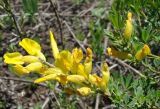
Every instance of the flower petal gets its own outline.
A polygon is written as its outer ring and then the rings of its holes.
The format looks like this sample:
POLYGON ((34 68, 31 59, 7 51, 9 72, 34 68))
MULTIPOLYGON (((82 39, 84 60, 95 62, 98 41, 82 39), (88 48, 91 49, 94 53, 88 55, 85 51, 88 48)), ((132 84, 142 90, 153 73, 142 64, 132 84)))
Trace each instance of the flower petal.
POLYGON ((24 38, 20 43, 19 41, 19 45, 23 47, 30 55, 37 55, 37 53, 41 51, 41 48, 39 44, 35 41, 28 38, 24 38))
POLYGON ((101 78, 95 74, 93 74, 91 75, 90 73, 89 77, 89 81, 90 83, 99 87, 100 87, 102 80, 102 78, 101 78))
POLYGON ((50 80, 55 80, 57 76, 57 74, 51 74, 37 79, 33 82, 35 83, 39 83, 50 80))
POLYGON ((151 51, 148 45, 145 44, 143 48, 138 51, 137 52, 135 56, 135 58, 139 61, 143 59, 148 55, 151 54, 151 51))
POLYGON ((123 34, 125 39, 129 40, 132 34, 132 13, 130 12, 128 12, 127 16, 126 25, 124 31, 124 33, 123 34))
POLYGON ((13 67, 15 72, 18 74, 23 75, 24 74, 28 74, 29 72, 26 68, 21 65, 18 64, 13 67))
POLYGON ((81 83, 85 82, 85 78, 83 76, 79 75, 68 75, 67 78, 68 81, 71 82, 79 84, 83 84, 81 83))
POLYGON ((78 65, 77 74, 81 75, 87 79, 87 74, 85 72, 84 67, 81 63, 78 65))
POLYGON ((76 48, 72 50, 72 52, 73 58, 76 63, 80 63, 80 62, 83 58, 83 53, 82 49, 78 48, 80 49, 76 48))
POLYGON ((88 77, 91 72, 92 68, 92 50, 89 48, 87 48, 87 52, 86 56, 87 56, 84 63, 84 69, 87 76, 88 77))
POLYGON ((63 85, 67 84, 68 80, 67 81, 67 76, 62 74, 58 74, 58 77, 57 75, 56 80, 63 84, 63 85))
POLYGON ((22 64, 25 62, 22 61, 22 57, 23 57, 19 52, 15 52, 13 53, 5 53, 4 58, 4 62, 8 64, 22 64))
POLYGON ((88 87, 82 87, 78 89, 77 90, 78 94, 82 96, 86 96, 90 94, 92 92, 90 88, 88 87))
POLYGON ((56 67, 54 68, 48 68, 43 74, 45 75, 59 73, 57 74, 62 73, 63 73, 62 70, 56 67))
POLYGON ((41 53, 41 48, 39 44, 35 41, 28 38, 24 38, 20 43, 19 41, 19 45, 23 47, 30 55, 36 56, 42 59, 42 60, 46 60, 44 55, 45 54, 41 53))
POLYGON ((53 33, 50 31, 50 42, 53 54, 54 58, 56 59, 59 53, 59 52, 56 41, 55 41, 53 33))
POLYGON ((36 63, 32 63, 28 65, 25 67, 28 71, 32 72, 39 71, 42 67, 43 66, 42 63, 38 62, 34 62, 36 63))
POLYGON ((124 31, 124 33, 123 34, 125 39, 129 40, 132 34, 132 21, 128 20, 126 20, 126 25, 124 31))
POLYGON ((102 85, 102 89, 105 90, 106 90, 107 86, 109 81, 110 75, 109 69, 107 63, 103 63, 102 66, 102 81, 105 83, 102 85))
POLYGON ((62 50, 64 51, 61 51, 55 61, 55 66, 61 69, 64 73, 68 73, 69 70, 70 72, 73 62, 73 58, 70 52, 66 50, 62 50))
POLYGON ((23 56, 22 61, 26 63, 29 63, 40 62, 39 58, 35 56, 29 55, 25 55, 27 56, 23 56))
POLYGON ((128 12, 127 16, 127 20, 132 21, 132 13, 130 12, 128 12))

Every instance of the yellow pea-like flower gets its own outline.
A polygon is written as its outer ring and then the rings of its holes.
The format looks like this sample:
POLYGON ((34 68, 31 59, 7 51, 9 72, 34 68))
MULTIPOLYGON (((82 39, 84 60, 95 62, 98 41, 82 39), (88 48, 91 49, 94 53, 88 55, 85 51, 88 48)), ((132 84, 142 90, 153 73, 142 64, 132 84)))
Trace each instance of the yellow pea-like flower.
POLYGON ((126 52, 122 52, 118 51, 113 48, 108 47, 107 50, 108 55, 111 56, 121 59, 127 59, 132 57, 132 55, 131 54, 126 52))
POLYGON ((80 63, 83 58, 83 51, 81 49, 75 48, 72 50, 73 64, 71 70, 72 74, 75 74, 79 72, 78 69, 79 71, 78 67, 80 63))
POLYGON ((83 82, 87 81, 84 79, 86 78, 80 75, 68 75, 67 78, 68 81, 71 82, 79 84, 83 84, 83 82))
POLYGON ((64 85, 68 83, 67 76, 62 74, 61 74, 57 76, 56 79, 58 81, 64 85))
POLYGON ((56 74, 51 74, 37 79, 33 82, 35 83, 39 83, 50 80, 56 80, 57 74, 55 73, 56 74))
POLYGON ((77 93, 82 96, 86 96, 90 94, 91 93, 92 93, 91 89, 88 87, 82 87, 77 89, 77 93))
POLYGON ((44 71, 43 74, 46 75, 58 73, 58 74, 63 73, 61 69, 56 67, 52 68, 46 68, 48 69, 44 71))
POLYGON ((132 21, 132 13, 130 12, 128 12, 127 17, 128 20, 131 21, 132 21))
POLYGON ((57 58, 59 53, 59 49, 58 49, 56 41, 55 41, 53 33, 50 31, 50 42, 52 50, 53 55, 55 59, 57 58))
POLYGON ((132 34, 132 22, 130 20, 126 20, 126 26, 124 31, 124 35, 123 33, 125 39, 129 40, 132 34))
POLYGON ((143 59, 148 55, 151 54, 151 51, 148 45, 146 44, 145 44, 142 49, 137 52, 135 56, 135 58, 139 61, 143 59))
POLYGON ((86 74, 84 69, 84 65, 82 65, 81 62, 78 66, 77 73, 79 75, 81 75, 87 79, 87 74, 86 74))
POLYGON ((103 63, 102 66, 102 82, 103 80, 102 87, 101 88, 105 91, 108 85, 109 80, 110 76, 109 68, 108 67, 107 63, 103 63))
POLYGON ((46 60, 45 56, 44 55, 41 51, 41 48, 39 44, 35 41, 28 38, 24 38, 20 43, 19 41, 19 45, 23 47, 30 55, 36 56, 44 60, 46 60))
POLYGON ((70 52, 66 50, 61 51, 58 55, 58 56, 55 61, 55 66, 61 69, 64 73, 68 73, 71 69, 73 62, 73 58, 70 52))
POLYGON ((23 57, 19 52, 15 52, 13 53, 5 53, 4 57, 3 55, 4 61, 5 63, 10 64, 24 64, 23 60, 22 62, 22 57, 23 57))
POLYGON ((16 64, 13 68, 16 73, 20 75, 22 75, 30 73, 30 71, 29 71, 24 67, 22 65, 16 64))
POLYGON ((35 56, 29 55, 24 56, 22 57, 22 61, 25 63, 29 63, 40 62, 39 58, 35 56))
POLYGON ((90 74, 89 77, 89 81, 90 83, 99 87, 100 87, 102 82, 102 78, 101 78, 95 74, 90 74))
POLYGON ((55 80, 61 82, 59 83, 65 84, 69 81, 67 81, 67 76, 63 74, 59 73, 53 73, 55 74, 50 74, 46 76, 39 78, 34 81, 34 83, 39 83, 51 80, 55 80))
POLYGON ((126 20, 126 25, 124 31, 124 33, 123 34, 125 39, 129 40, 132 34, 132 14, 133 13, 129 12, 127 17, 129 18, 126 20))
POLYGON ((83 58, 83 53, 82 49, 78 48, 80 49, 76 48, 72 50, 72 52, 73 58, 75 63, 80 63, 83 58))
POLYGON ((28 71, 32 72, 36 72, 40 70, 42 67, 43 66, 42 63, 38 62, 34 62, 36 63, 32 63, 28 65, 25 67, 28 71))
POLYGON ((92 50, 89 48, 87 48, 86 57, 84 64, 84 69, 87 76, 88 77, 91 72, 92 68, 92 50))

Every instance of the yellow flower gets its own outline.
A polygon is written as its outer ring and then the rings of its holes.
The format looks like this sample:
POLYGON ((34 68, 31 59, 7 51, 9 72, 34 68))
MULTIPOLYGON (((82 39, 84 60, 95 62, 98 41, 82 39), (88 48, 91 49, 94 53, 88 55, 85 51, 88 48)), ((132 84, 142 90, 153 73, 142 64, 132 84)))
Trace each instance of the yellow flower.
POLYGON ((88 77, 86 76, 89 76, 85 73, 84 66, 80 63, 78 66, 77 70, 77 74, 80 75, 81 75, 87 79, 88 77))
POLYGON ((25 67, 28 71, 32 72, 36 72, 40 70, 42 67, 43 66, 42 63, 38 62, 34 62, 36 63, 32 63, 28 65, 25 67))
POLYGON ((52 73, 54 74, 50 74, 43 77, 39 78, 34 81, 34 83, 39 83, 51 80, 56 80, 63 84, 65 84, 69 81, 67 81, 67 76, 63 74, 59 73, 52 73))
POLYGON ((76 48, 72 50, 72 52, 73 58, 76 63, 80 63, 83 58, 83 53, 82 49, 78 48, 80 49, 76 48))
POLYGON ((128 40, 129 40, 132 34, 132 22, 128 20, 126 20, 126 26, 124 32, 124 38, 128 40))
POLYGON ((76 48, 72 50, 73 64, 71 69, 71 73, 74 74, 78 73, 79 71, 78 72, 79 68, 78 68, 81 63, 80 63, 83 58, 83 53, 81 49, 76 48))
POLYGON ((92 68, 92 50, 89 48, 87 48, 87 52, 86 57, 84 64, 84 69, 87 76, 88 77, 91 72, 92 68))
POLYGON ((126 27, 125 25, 124 33, 123 34, 125 39, 129 40, 132 34, 132 15, 129 11, 128 15, 128 19, 126 21, 126 27))
POLYGON ((37 79, 33 82, 35 83, 39 83, 50 80, 56 80, 57 74, 55 73, 56 74, 51 74, 37 79))
POLYGON ((23 75, 24 74, 28 74, 29 72, 26 68, 21 65, 17 64, 13 67, 14 69, 14 71, 18 74, 23 75))
POLYGON ((132 55, 126 52, 122 52, 118 51, 113 48, 108 47, 107 50, 108 55, 111 56, 121 59, 127 59, 131 57, 132 57, 132 55))
POLYGON ((105 91, 107 87, 109 81, 110 75, 109 69, 107 63, 103 63, 102 68, 102 81, 104 82, 101 87, 103 91, 104 90, 105 91))
POLYGON ((68 83, 67 76, 62 74, 60 76, 59 74, 56 78, 56 80, 63 84, 64 85, 68 83))
POLYGON ((61 69, 56 67, 52 68, 46 68, 48 69, 44 71, 43 74, 46 75, 57 73, 59 73, 57 74, 63 73, 61 69))
POLYGON ((40 62, 39 58, 38 57, 29 55, 23 56, 18 52, 14 52, 12 53, 6 53, 4 56, 4 62, 10 64, 22 64, 27 63, 40 62))
POLYGON ((35 56, 27 55, 22 57, 22 61, 25 63, 29 63, 40 62, 39 58, 35 56))
POLYGON ((151 51, 148 45, 146 44, 145 44, 142 49, 137 52, 135 56, 136 59, 140 61, 140 60, 144 59, 147 55, 151 54, 151 51))
POLYGON ((41 53, 41 48, 39 44, 35 41, 28 38, 24 38, 20 43, 19 41, 19 45, 23 47, 30 55, 36 56, 42 59, 42 60, 46 60, 46 59, 42 52, 41 53))
POLYGON ((100 87, 102 82, 102 78, 101 78, 95 74, 93 74, 91 75, 90 73, 89 77, 89 81, 90 83, 99 87, 100 87))
POLYGON ((55 61, 55 66, 59 68, 64 72, 62 73, 68 73, 71 69, 73 63, 73 59, 71 53, 69 51, 65 50, 64 50, 60 52, 57 57, 55 61))
POLYGON ((128 12, 127 17, 128 20, 131 21, 132 21, 132 13, 130 12, 128 12))
POLYGON ((82 96, 86 96, 90 94, 92 92, 90 88, 88 87, 82 87, 78 89, 77 88, 77 93, 82 96))
POLYGON ((5 53, 4 58, 4 62, 8 64, 24 64, 23 60, 22 62, 22 57, 23 57, 19 52, 15 52, 13 53, 5 53))
POLYGON ((79 75, 68 75, 67 78, 68 81, 71 82, 79 84, 83 84, 84 81, 85 83, 85 78, 83 76, 79 75))
POLYGON ((55 41, 53 33, 50 31, 50 42, 53 54, 53 55, 55 59, 58 57, 59 52, 56 41, 55 41))

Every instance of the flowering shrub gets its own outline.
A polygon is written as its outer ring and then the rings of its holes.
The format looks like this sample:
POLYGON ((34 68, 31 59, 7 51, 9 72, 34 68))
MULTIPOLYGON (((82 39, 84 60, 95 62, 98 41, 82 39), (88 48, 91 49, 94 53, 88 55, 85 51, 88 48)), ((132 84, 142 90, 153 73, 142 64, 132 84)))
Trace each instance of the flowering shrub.
POLYGON ((47 62, 46 63, 46 59, 44 55, 41 51, 41 47, 37 42, 33 40, 28 38, 24 38, 20 43, 19 41, 19 45, 24 48, 24 49, 29 54, 24 56, 20 53, 19 52, 7 53, 4 55, 4 62, 8 64, 13 64, 14 66, 13 67, 16 73, 21 75, 28 74, 32 72, 40 73, 41 77, 36 79, 33 83, 38 83, 47 81, 52 80, 57 81, 66 87, 63 89, 68 93, 75 93, 80 95, 85 96, 91 93, 94 93, 99 90, 103 93, 108 94, 107 86, 109 81, 110 75, 109 69, 107 64, 103 62, 102 69, 102 77, 100 77, 95 74, 91 74, 92 68, 92 50, 89 48, 87 48, 86 57, 83 63, 82 64, 83 57, 84 59, 83 52, 80 48, 74 48, 71 52, 67 50, 65 50, 59 51, 57 44, 55 40, 52 32, 50 30, 50 42, 54 59, 53 65, 47 62), (69 84, 76 84, 76 89, 73 89, 69 87, 66 86, 69 84))

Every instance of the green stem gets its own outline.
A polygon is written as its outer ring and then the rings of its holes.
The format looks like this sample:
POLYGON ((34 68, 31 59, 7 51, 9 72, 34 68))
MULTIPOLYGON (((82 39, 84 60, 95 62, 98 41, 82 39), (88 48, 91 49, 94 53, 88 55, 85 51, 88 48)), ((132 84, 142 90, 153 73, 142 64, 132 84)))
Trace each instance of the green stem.
POLYGON ((159 56, 152 54, 147 55, 157 59, 160 59, 160 56, 159 56))

